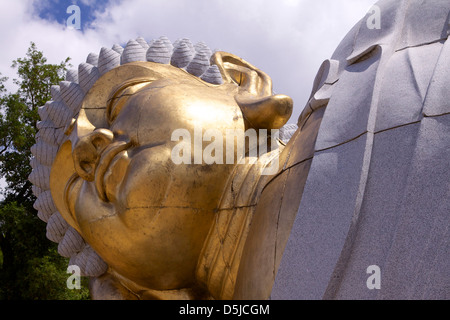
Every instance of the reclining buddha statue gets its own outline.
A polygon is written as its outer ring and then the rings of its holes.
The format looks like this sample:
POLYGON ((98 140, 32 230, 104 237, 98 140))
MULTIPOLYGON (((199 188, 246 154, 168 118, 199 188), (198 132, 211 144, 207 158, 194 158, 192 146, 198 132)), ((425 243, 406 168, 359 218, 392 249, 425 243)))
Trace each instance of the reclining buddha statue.
POLYGON ((58 252, 90 278, 90 291, 93 299, 281 299, 449 297, 448 248, 450 94, 448 88, 450 78, 444 70, 450 61, 448 17, 450 6, 446 1, 382 1, 376 4, 381 13, 381 28, 369 28, 366 16, 351 30, 330 59, 324 61, 313 83, 312 93, 296 124, 289 124, 294 102, 289 96, 273 93, 271 80, 268 75, 240 57, 223 51, 212 52, 203 42, 192 44, 187 38, 171 42, 164 36, 149 42, 141 38, 92 53, 57 86, 52 87, 52 100, 39 109, 37 142, 33 149, 31 179, 39 217, 47 223, 47 237, 58 244, 58 252), (366 287, 366 267, 377 264, 382 269, 381 290, 371 290, 366 287))

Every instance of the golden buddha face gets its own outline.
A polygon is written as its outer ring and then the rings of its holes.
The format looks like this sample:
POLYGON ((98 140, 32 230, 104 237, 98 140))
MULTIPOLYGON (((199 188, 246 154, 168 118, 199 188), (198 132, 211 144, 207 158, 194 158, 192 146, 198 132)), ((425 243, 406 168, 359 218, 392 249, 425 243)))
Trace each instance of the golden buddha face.
MULTIPOLYGON (((173 164, 170 153, 178 142, 171 140, 172 132, 180 128, 188 130, 193 137, 195 128, 244 129, 242 114, 234 99, 234 87, 213 87, 179 69, 180 77, 137 83, 122 84, 119 89, 112 92, 108 105, 110 128, 95 130, 77 142, 73 150, 75 165, 80 176, 72 181, 67 193, 69 210, 77 222, 83 237, 118 274, 148 288, 162 290, 188 287, 194 279, 195 266, 226 182, 234 165, 173 164)), ((79 117, 78 121, 87 121, 79 117)))
MULTIPOLYGON (((220 202, 236 164, 174 163, 172 153, 179 140, 174 141, 172 134, 179 129, 187 130, 192 137, 211 128, 224 134, 214 139, 223 139, 222 145, 226 146, 226 130, 246 130, 250 124, 264 124, 256 128, 267 127, 267 123, 279 126, 287 121, 292 111, 292 100, 286 96, 271 96, 271 84, 263 73, 259 76, 239 60, 235 69, 227 62, 221 64, 229 69, 232 76, 240 81, 230 80, 221 85, 212 85, 176 67, 148 62, 135 62, 112 70, 101 77, 84 98, 82 108, 67 134, 70 138, 61 147, 52 167, 50 181, 52 196, 59 211, 64 218, 107 263, 111 272, 142 289, 165 290, 188 288, 194 286, 197 263, 220 202)), ((190 141, 192 151, 199 147, 196 138, 190 141)), ((207 147, 207 142, 199 148, 207 147)))

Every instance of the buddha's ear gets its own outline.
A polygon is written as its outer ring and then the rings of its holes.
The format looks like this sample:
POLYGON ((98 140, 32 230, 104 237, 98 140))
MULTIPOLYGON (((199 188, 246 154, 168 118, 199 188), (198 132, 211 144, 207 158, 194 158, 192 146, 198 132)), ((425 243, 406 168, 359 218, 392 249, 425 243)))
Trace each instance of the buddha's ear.
POLYGON ((289 96, 283 95, 273 95, 271 78, 265 73, 241 58, 229 53, 219 51, 214 54, 211 59, 211 63, 217 65, 220 71, 225 83, 233 83, 239 86, 239 93, 234 97, 241 109, 245 119, 251 128, 260 129, 279 129, 288 121, 292 113, 293 105, 293 101, 289 96))

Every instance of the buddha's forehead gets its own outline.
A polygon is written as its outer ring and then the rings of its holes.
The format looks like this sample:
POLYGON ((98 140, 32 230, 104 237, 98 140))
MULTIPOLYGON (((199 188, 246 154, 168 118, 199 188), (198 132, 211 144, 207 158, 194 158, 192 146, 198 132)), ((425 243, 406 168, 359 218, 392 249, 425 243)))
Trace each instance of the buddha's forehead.
POLYGON ((109 102, 108 108, 110 116, 110 130, 119 135, 126 135, 139 143, 159 141, 169 141, 173 132, 178 129, 185 129, 189 131, 213 129, 241 129, 244 125, 242 113, 234 98, 235 88, 229 87, 211 87, 191 78, 183 79, 163 78, 152 81, 142 82, 130 82, 128 86, 122 86, 109 102))
POLYGON ((132 62, 115 68, 101 76, 95 83, 86 95, 83 100, 81 108, 87 119, 91 122, 94 127, 105 128, 108 126, 108 120, 107 109, 108 103, 114 93, 119 91, 125 87, 133 87, 135 83, 149 83, 157 81, 179 81, 203 83, 207 85, 205 82, 181 69, 173 66, 149 62, 132 62))

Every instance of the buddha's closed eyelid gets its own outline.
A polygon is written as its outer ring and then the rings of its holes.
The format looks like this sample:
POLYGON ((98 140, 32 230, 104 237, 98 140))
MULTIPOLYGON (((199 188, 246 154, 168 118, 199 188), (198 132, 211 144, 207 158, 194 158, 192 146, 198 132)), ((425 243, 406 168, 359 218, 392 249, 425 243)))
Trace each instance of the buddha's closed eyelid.
POLYGON ((122 108, 128 100, 132 95, 131 93, 127 93, 127 90, 124 90, 122 94, 112 99, 108 104, 107 113, 107 117, 110 124, 115 120, 117 116, 120 112, 122 108))
POLYGON ((135 94, 139 89, 149 84, 155 80, 149 79, 133 79, 133 80, 125 82, 119 86, 119 88, 114 89, 110 95, 107 101, 107 105, 106 112, 109 123, 113 122, 116 117, 120 113, 121 109, 131 96, 135 94))

